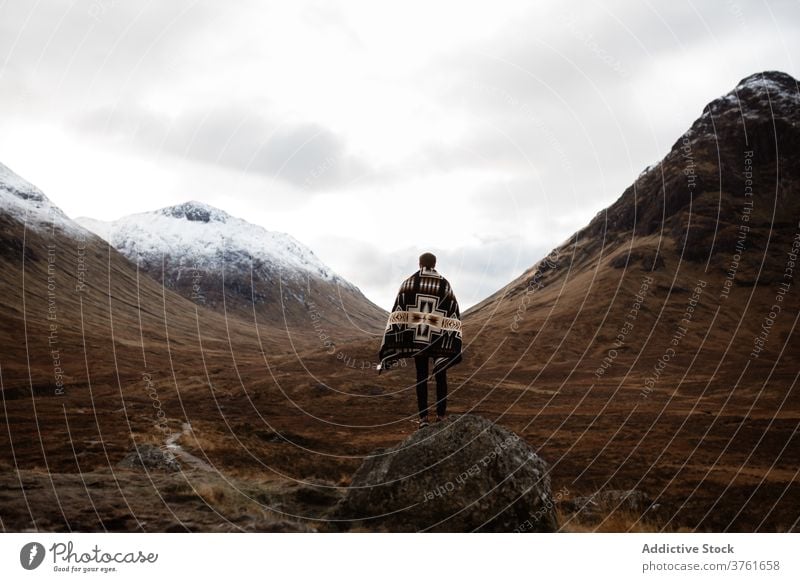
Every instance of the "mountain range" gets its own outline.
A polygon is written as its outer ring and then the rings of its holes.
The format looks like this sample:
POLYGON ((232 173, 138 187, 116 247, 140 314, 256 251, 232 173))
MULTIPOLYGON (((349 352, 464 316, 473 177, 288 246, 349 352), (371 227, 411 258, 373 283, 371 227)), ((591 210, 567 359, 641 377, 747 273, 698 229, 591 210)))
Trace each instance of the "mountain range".
POLYGON ((267 231, 261 227, 234 217, 221 210, 197 201, 191 201, 178 205, 124 217, 111 223, 78 217, 77 222, 102 238, 145 273, 168 288, 197 303, 223 313, 233 312, 244 318, 253 318, 279 326, 288 326, 299 320, 307 323, 310 310, 319 313, 327 326, 337 328, 345 337, 365 331, 380 331, 387 313, 373 304, 353 285, 336 274, 316 257, 312 251, 287 234, 267 231))

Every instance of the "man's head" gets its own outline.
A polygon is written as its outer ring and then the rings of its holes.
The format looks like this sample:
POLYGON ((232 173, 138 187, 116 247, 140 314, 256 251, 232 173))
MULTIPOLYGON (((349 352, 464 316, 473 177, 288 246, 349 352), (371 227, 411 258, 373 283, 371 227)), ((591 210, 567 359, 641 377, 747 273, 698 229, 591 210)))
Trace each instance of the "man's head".
POLYGON ((419 264, 420 268, 427 268, 431 269, 435 268, 436 264, 436 256, 429 252, 426 252, 419 257, 419 264))

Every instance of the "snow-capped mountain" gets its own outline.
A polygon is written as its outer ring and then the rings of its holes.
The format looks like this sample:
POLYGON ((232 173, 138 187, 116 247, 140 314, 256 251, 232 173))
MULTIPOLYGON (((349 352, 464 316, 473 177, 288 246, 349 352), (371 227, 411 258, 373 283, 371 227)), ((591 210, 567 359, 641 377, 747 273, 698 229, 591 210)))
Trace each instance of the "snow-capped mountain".
POLYGON ((79 230, 76 224, 65 215, 63 211, 51 202, 41 190, 15 173, 6 166, 0 162, 0 210, 12 216, 29 227, 41 230, 51 229, 55 227, 74 234, 79 230))
POLYGON ((91 240, 97 235, 120 253, 113 261, 129 260, 135 277, 136 269, 198 305, 263 323, 268 323, 301 335, 318 336, 325 322, 325 336, 335 332, 341 340, 379 331, 385 321, 385 312, 367 299, 359 289, 332 271, 308 248, 288 234, 272 232, 203 203, 193 201, 108 222, 87 218, 71 219, 38 188, 0 163, 0 228, 7 236, 0 254, 15 260, 35 258, 37 251, 31 247, 23 254, 25 232, 59 244, 65 254, 91 240))
POLYGON ((160 265, 163 257, 179 257, 181 265, 194 270, 196 266, 207 271, 214 271, 242 269, 249 271, 251 264, 273 269, 285 278, 312 276, 350 287, 349 283, 335 274, 315 256, 313 252, 288 234, 269 231, 259 226, 234 217, 219 209, 197 201, 190 201, 178 205, 124 217, 115 221, 107 222, 81 217, 76 221, 94 232, 134 262, 160 265))
POLYGON ((286 320, 286 315, 302 307, 302 313, 324 306, 329 316, 351 300, 367 306, 367 311, 381 320, 383 312, 367 300, 356 287, 339 276, 317 258, 313 252, 288 234, 269 231, 202 202, 190 201, 154 211, 131 215, 112 222, 105 222, 87 218, 78 218, 77 222, 97 234, 152 277, 197 303, 225 311, 238 310, 252 317, 254 304, 261 314, 274 321, 286 320))

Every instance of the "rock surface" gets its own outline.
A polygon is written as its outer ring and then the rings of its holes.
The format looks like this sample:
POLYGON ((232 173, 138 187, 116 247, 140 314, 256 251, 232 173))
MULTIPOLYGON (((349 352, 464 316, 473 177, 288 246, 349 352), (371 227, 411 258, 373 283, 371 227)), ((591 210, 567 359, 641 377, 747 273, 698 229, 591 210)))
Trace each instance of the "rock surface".
POLYGON ((462 414, 420 430, 395 447, 376 451, 366 459, 354 476, 346 496, 331 515, 344 529, 348 526, 402 532, 426 531, 453 532, 485 531, 490 532, 536 531, 541 532, 555 531, 558 526, 551 494, 547 464, 517 435, 479 416, 462 414))
POLYGON ((149 444, 139 444, 118 463, 120 468, 138 469, 180 471, 181 467, 174 454, 168 450, 149 444))

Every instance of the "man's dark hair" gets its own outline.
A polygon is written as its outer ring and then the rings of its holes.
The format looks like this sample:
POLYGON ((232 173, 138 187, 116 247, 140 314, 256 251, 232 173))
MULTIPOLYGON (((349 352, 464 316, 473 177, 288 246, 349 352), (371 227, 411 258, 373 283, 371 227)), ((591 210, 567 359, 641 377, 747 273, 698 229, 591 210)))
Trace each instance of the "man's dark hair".
POLYGON ((436 256, 431 253, 427 252, 419 256, 419 263, 421 267, 429 268, 431 269, 435 268, 436 264, 436 256))

